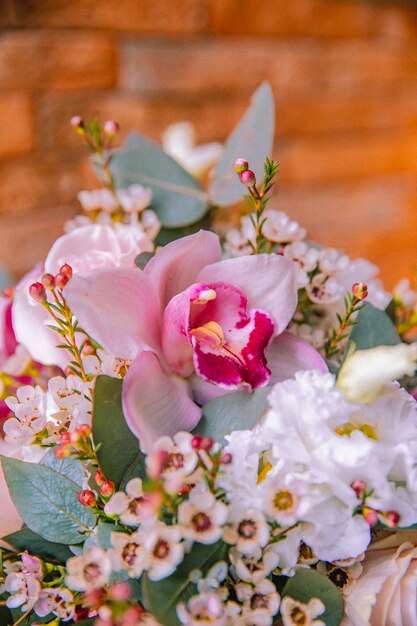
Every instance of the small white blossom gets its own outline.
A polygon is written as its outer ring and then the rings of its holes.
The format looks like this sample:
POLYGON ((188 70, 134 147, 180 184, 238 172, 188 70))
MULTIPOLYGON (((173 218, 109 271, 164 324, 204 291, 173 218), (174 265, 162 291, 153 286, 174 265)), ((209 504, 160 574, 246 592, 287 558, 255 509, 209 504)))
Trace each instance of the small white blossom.
POLYGON ((116 195, 117 198, 124 211, 131 213, 140 213, 151 204, 153 193, 151 188, 146 188, 139 184, 129 185, 129 188, 121 188, 117 190, 116 195))
POLYGON ((75 614, 74 597, 70 590, 63 588, 42 589, 41 593, 33 608, 36 614, 40 617, 44 617, 52 612, 63 621, 68 621, 74 618, 75 614))
POLYGON ((255 584, 266 577, 278 566, 279 560, 279 556, 267 546, 262 553, 261 548, 251 555, 246 555, 242 554, 233 546, 229 552, 229 558, 236 571, 237 577, 244 581, 251 582, 255 584))
POLYGON ((266 209, 261 217, 266 220, 265 221, 262 228, 262 233, 267 240, 276 243, 288 243, 304 239, 306 235, 306 230, 299 225, 296 221, 290 219, 289 216, 282 212, 271 209, 266 209))
POLYGON ((267 578, 259 581, 255 586, 245 583, 240 583, 236 585, 236 592, 238 600, 243 604, 243 616, 248 620, 246 624, 253 624, 257 626, 270 626, 273 620, 273 616, 277 613, 280 605, 280 597, 276 590, 275 585, 267 578))
POLYGON ((149 578, 154 581, 160 580, 169 576, 176 570, 178 564, 183 560, 184 554, 184 546, 181 541, 182 537, 180 528, 177 526, 168 526, 161 522, 157 522, 147 529, 144 546, 145 546, 147 563, 147 570, 149 578))
POLYGON ((216 500, 213 494, 206 490, 200 490, 196 488, 192 490, 188 500, 181 503, 178 509, 178 521, 184 538, 204 544, 212 544, 219 540, 222 536, 222 526, 226 523, 228 515, 228 509, 226 505, 216 500))
POLYGON ((263 547, 268 543, 270 535, 270 530, 268 525, 262 512, 255 509, 245 509, 237 505, 230 511, 229 518, 229 523, 232 525, 224 527, 224 540, 228 543, 235 545, 238 551, 246 555, 251 555, 257 553, 259 549, 263 547))
POLYGON ((106 188, 102 188, 90 191, 80 191, 77 195, 79 201, 85 211, 92 211, 100 209, 109 213, 114 212, 117 208, 117 202, 113 194, 106 188))
POLYGON ((105 505, 104 510, 105 514, 112 517, 117 516, 123 524, 134 527, 144 523, 154 517, 157 509, 158 502, 156 502, 151 494, 144 494, 142 487, 142 480, 139 478, 134 478, 127 483, 126 488, 126 493, 121 491, 114 493, 105 505))
POLYGON ((168 491, 178 492, 181 486, 185 482, 190 482, 192 474, 197 467, 198 459, 197 455, 191 444, 193 438, 191 434, 186 432, 178 432, 173 438, 166 436, 162 437, 156 441, 151 452, 146 459, 146 463, 148 472, 151 477, 160 477, 164 479, 165 487, 168 491))
POLYGON ((85 591, 102 587, 108 583, 112 570, 112 566, 110 558, 108 554, 98 546, 91 546, 80 556, 76 556, 69 558, 66 565, 68 573, 65 580, 65 584, 71 589, 78 591, 85 591))
POLYGON ((180 164, 185 169, 193 175, 198 176, 203 173, 217 161, 222 151, 222 144, 214 142, 197 146, 193 124, 186 122, 180 122, 167 127, 162 136, 162 142, 163 150, 180 164))
POLYGON ((130 535, 126 533, 116 532, 111 532, 111 543, 114 549, 110 553, 112 561, 113 567, 116 571, 123 569, 127 571, 130 577, 139 578, 146 567, 146 556, 144 548, 144 544, 145 534, 143 530, 139 530, 130 535))
POLYGON ((281 606, 281 615, 284 626, 299 626, 301 623, 304 626, 325 626, 325 622, 314 619, 325 611, 325 607, 322 601, 317 598, 311 598, 307 605, 288 596, 287 596, 282 599, 281 606))
POLYGON ((10 594, 6 601, 6 606, 10 608, 16 608, 21 607, 21 611, 27 611, 33 608, 40 595, 42 587, 38 579, 29 574, 11 572, 6 578, 4 585, 5 590, 10 594))

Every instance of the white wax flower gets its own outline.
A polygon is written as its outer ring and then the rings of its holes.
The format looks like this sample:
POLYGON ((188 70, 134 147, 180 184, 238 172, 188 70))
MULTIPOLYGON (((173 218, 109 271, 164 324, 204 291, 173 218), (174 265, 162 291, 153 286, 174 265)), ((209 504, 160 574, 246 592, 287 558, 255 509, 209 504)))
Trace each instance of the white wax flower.
POLYGON ((337 380, 337 387, 341 390, 348 401, 355 402, 370 402, 376 399, 384 390, 387 384, 406 375, 412 376, 416 368, 417 352, 417 344, 400 344, 393 346, 380 346, 366 350, 359 350, 347 356, 339 372, 337 380))

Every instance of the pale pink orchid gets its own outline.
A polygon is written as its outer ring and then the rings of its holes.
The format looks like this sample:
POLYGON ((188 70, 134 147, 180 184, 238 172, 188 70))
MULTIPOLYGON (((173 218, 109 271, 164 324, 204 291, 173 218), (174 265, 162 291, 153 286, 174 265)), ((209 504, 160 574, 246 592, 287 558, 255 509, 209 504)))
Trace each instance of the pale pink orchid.
POLYGON ((23 278, 16 288, 13 304, 13 326, 17 339, 28 351, 34 360, 45 365, 56 365, 63 368, 68 364, 69 358, 68 353, 56 347, 59 342, 57 334, 47 326, 53 322, 47 311, 29 296, 29 286, 34 282, 39 280, 44 273, 56 274, 64 263, 68 263, 75 274, 86 274, 102 267, 118 267, 133 268, 135 256, 143 252, 153 250, 153 245, 145 234, 124 225, 115 230, 108 225, 93 224, 77 228, 65 234, 55 241, 46 259, 44 267, 37 266, 23 278))
POLYGON ((293 375, 296 370, 315 368, 327 371, 327 367, 319 354, 304 341, 284 332, 294 312, 297 300, 293 262, 282 256, 264 254, 221 260, 221 249, 218 236, 205 230, 167 245, 150 260, 144 270, 116 267, 99 269, 87 274, 73 276, 64 291, 71 308, 83 328, 112 355, 134 360, 123 382, 123 406, 127 423, 146 452, 161 435, 172 435, 181 430, 192 431, 201 417, 201 405, 209 399, 236 390, 250 391, 293 375))

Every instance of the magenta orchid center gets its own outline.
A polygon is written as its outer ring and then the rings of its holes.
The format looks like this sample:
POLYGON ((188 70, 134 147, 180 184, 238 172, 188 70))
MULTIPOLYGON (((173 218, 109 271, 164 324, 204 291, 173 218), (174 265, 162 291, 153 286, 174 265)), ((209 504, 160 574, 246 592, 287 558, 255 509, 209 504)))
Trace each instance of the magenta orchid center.
MULTIPOLYGON (((232 284, 219 282, 207 285, 201 284, 194 284, 181 294, 173 299, 166 309, 170 318, 174 309, 182 309, 180 331, 188 340, 193 368, 200 377, 225 389, 243 389, 250 390, 267 384, 271 373, 267 366, 265 351, 274 335, 274 324, 271 318, 266 312, 256 309, 248 311, 248 304, 246 296, 240 288, 232 284)), ((172 367, 184 376, 184 363, 177 367, 172 367)))

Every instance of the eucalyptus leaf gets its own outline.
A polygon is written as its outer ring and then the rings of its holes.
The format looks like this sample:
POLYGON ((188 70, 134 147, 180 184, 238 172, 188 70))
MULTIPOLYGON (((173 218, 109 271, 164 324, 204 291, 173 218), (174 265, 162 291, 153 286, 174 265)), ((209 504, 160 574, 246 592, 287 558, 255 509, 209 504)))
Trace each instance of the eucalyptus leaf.
POLYGON ((139 442, 127 426, 123 413, 121 400, 122 380, 106 376, 99 376, 96 382, 95 389, 92 426, 95 445, 99 446, 97 454, 101 469, 106 477, 114 482, 117 487, 124 486, 129 479, 137 476, 145 477, 145 457, 139 449, 139 442))
POLYGON ((228 547, 222 541, 215 544, 211 545, 194 544, 190 553, 186 555, 183 561, 170 577, 157 581, 151 581, 145 573, 142 577, 142 591, 145 608, 152 613, 163 626, 177 626, 179 622, 176 612, 177 603, 188 601, 190 597, 198 593, 196 585, 191 581, 191 573, 195 570, 200 570, 204 576, 214 564, 226 558, 228 547))
POLYGON ((76 483, 53 470, 40 464, 28 463, 7 457, 2 457, 2 465, 11 496, 15 505, 27 526, 34 532, 49 541, 64 544, 77 544, 83 540, 82 534, 87 533, 95 526, 96 517, 90 510, 79 503, 77 498, 80 488, 76 483))
POLYGON ((267 407, 267 398, 272 388, 265 387, 256 389, 251 393, 241 392, 228 394, 210 401, 203 406, 201 420, 192 433, 211 438, 218 442, 222 442, 227 434, 235 430, 244 430, 253 428, 259 420, 267 407))
POLYGON ((4 537, 4 541, 5 541, 15 548, 21 551, 28 550, 31 554, 35 554, 45 558, 47 560, 52 558, 64 563, 73 555, 67 545, 48 541, 28 528, 24 527, 16 532, 4 537))
POLYGON ((0 605, 0 625, 3 626, 11 626, 14 622, 14 620, 11 611, 5 606, 0 605))
POLYGON ((229 205, 241 199, 245 191, 234 169, 234 163, 237 158, 245 158, 249 163, 249 168, 255 172, 258 181, 262 181, 264 172, 263 167, 266 157, 271 156, 274 134, 274 99, 269 83, 263 82, 253 95, 251 104, 242 119, 227 140, 221 157, 216 167, 213 179, 209 189, 209 196, 212 203, 220 205, 229 205))
MULTIPOLYGON (((401 339, 397 332, 393 323, 389 317, 385 312, 378 309, 369 303, 365 303, 363 308, 359 312, 356 318, 356 322, 351 333, 349 341, 354 343, 357 350, 363 350, 373 348, 382 345, 395 345, 401 343, 401 339)), ((346 354, 349 354, 347 349, 346 354)))
POLYGON ((77 459, 70 457, 61 459, 55 456, 54 449, 50 449, 45 455, 40 464, 49 468, 67 477, 81 487, 83 487, 84 481, 84 475, 82 463, 77 459))
POLYGON ((207 195, 197 180, 187 172, 174 160, 165 153, 158 144, 135 132, 130 134, 124 146, 113 153, 110 168, 114 176, 117 187, 125 187, 135 183, 152 188, 153 193, 152 206, 164 227, 175 228, 189 225, 201 219, 208 209, 208 202, 207 195))
POLYGON ((322 620, 328 626, 339 626, 343 615, 343 607, 344 605, 342 595, 334 584, 326 577, 320 574, 316 570, 310 569, 298 569, 293 577, 289 578, 282 592, 282 597, 288 596, 294 599, 307 604, 311 598, 319 598, 325 606, 325 612, 320 615, 317 619, 322 620))

